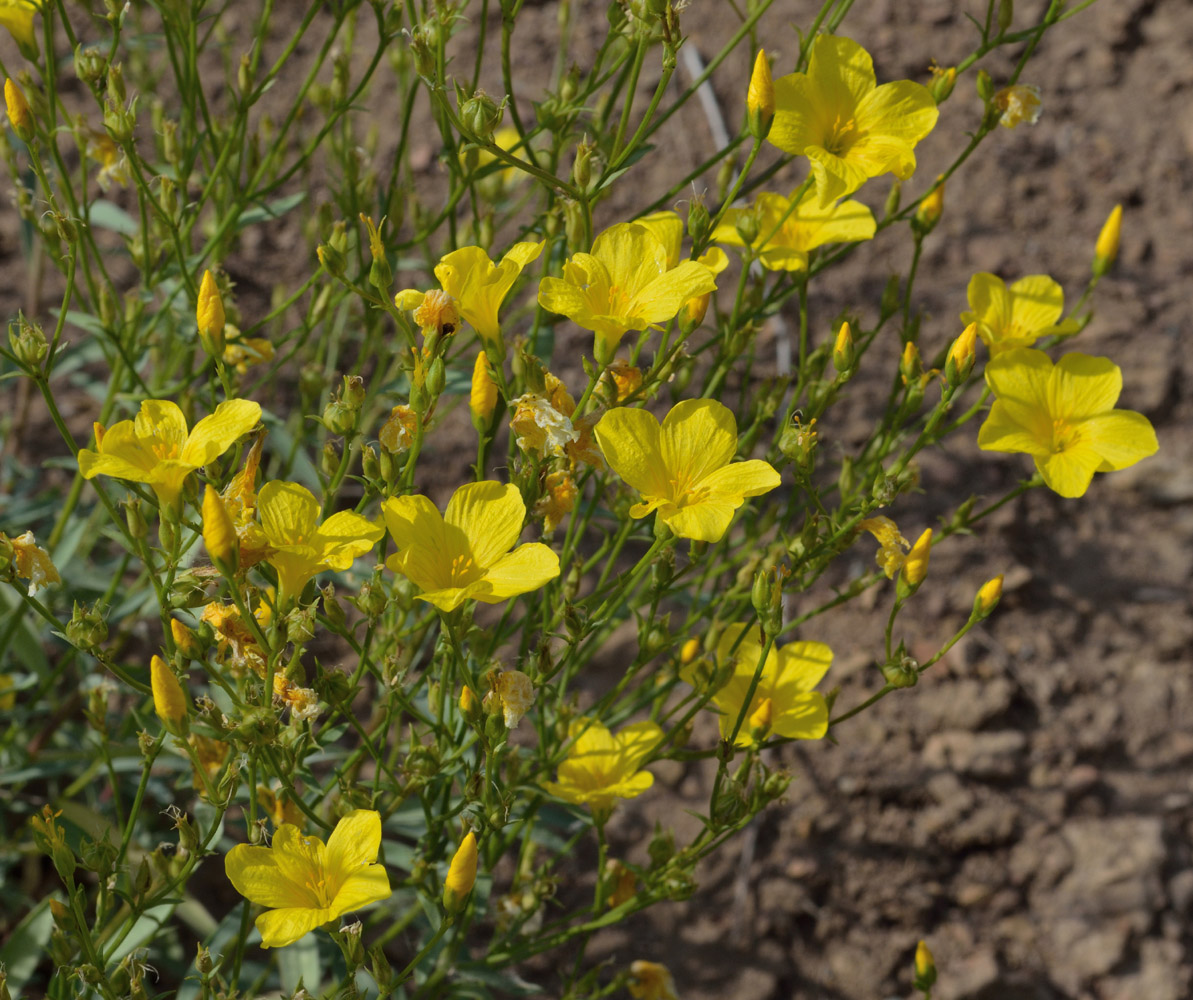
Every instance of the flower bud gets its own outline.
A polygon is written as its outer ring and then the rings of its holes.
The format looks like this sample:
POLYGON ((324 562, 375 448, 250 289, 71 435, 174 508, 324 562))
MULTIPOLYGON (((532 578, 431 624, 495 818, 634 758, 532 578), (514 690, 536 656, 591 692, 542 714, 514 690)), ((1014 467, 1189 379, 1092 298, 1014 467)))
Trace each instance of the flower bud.
POLYGON ((686 666, 692 663, 699 654, 700 648, 700 640, 696 638, 690 638, 682 645, 680 653, 680 661, 682 665, 686 666))
POLYGON ((915 213, 914 220, 916 227, 922 236, 931 232, 938 222, 943 210, 945 185, 943 180, 938 176, 937 184, 922 200, 915 213))
POLYGON ((901 689, 915 686, 918 682, 919 676, 919 664, 915 659, 907 655, 901 644, 892 661, 883 664, 880 669, 886 683, 895 688, 901 689))
MULTIPOLYGON (((1000 0, 997 18, 997 22, 1000 34, 1004 34, 1010 27, 1014 16, 1014 4, 1013 0, 1000 0)), ((919 947, 923 947, 923 942, 921 942, 919 947)))
POLYGON ((343 277, 346 270, 346 260, 342 252, 330 243, 321 243, 316 250, 318 259, 323 268, 334 277, 343 277))
POLYGON ((27 143, 33 138, 34 125, 29 105, 23 92, 15 81, 11 79, 5 79, 4 92, 8 119, 13 129, 21 140, 27 143))
POLYGON ((591 163, 595 145, 589 139, 585 138, 578 144, 573 164, 572 177, 577 188, 581 191, 586 191, 591 180, 591 163))
POLYGON ((444 885, 443 904, 450 915, 462 909, 473 887, 477 872, 477 847, 475 834, 470 830, 464 838, 452 859, 444 885))
POLYGON ((40 326, 28 322, 23 315, 19 313, 17 323, 9 325, 8 332, 9 343, 15 357, 23 364, 30 368, 38 368, 48 352, 49 347, 45 335, 40 326))
POLYGON ((845 322, 841 325, 836 338, 832 358, 833 365, 837 372, 842 373, 846 372, 852 368, 856 359, 856 351, 849 322, 845 322))
POLYGON ((107 638, 108 628, 99 603, 87 609, 75 601, 71 619, 66 625, 65 634, 70 643, 83 651, 89 651, 101 645, 107 638))
POLYGON ((410 34, 410 44, 416 71, 422 78, 431 79, 435 78, 436 60, 436 55, 431 43, 429 26, 416 26, 410 34))
POLYGON ((945 373, 947 384, 951 387, 955 388, 965 383, 974 368, 977 336, 977 323, 970 323, 951 345, 946 358, 945 373))
POLYGON ((1121 231, 1122 207, 1120 203, 1112 209, 1101 230, 1096 243, 1093 267, 1093 272, 1096 277, 1100 277, 1108 271, 1116 259, 1118 254, 1121 231))
POLYGON ((922 362, 918 348, 914 342, 908 341, 904 347, 900 363, 900 374, 905 385, 917 383, 923 372, 922 362))
POLYGON ((207 354, 214 359, 222 358, 226 344, 224 335, 225 325, 225 312, 220 291, 210 271, 205 270, 201 281, 196 308, 196 320, 200 342, 207 354))
POLYGON ((955 86, 957 72, 955 67, 949 67, 943 70, 934 67, 932 80, 929 88, 934 100, 938 105, 950 96, 955 86))
POLYGON ((978 71, 976 79, 976 88, 979 98, 985 103, 989 103, 994 94, 993 81, 989 74, 986 70, 982 69, 978 71))
POLYGON ((347 437, 355 431, 359 414, 359 410, 340 399, 334 399, 325 406, 322 415, 322 420, 326 428, 334 435, 347 437))
POLYGON ((979 590, 975 598, 973 609, 971 615, 975 619, 983 619, 990 615, 1001 599, 1003 586, 1003 574, 999 575, 986 582, 979 590))
POLYGON ((170 618, 170 627, 173 639, 178 653, 186 659, 200 659, 203 654, 203 646, 195 632, 177 618, 170 618))
MULTIPOLYGON (((914 960, 915 979, 913 985, 918 990, 926 992, 936 983, 937 973, 933 955, 924 941, 920 940, 917 945, 914 960)), ((1000 22, 1002 9, 1000 7, 1000 22)))
POLYGON ((929 528, 925 530, 913 545, 905 560, 899 580, 897 591, 901 599, 911 595, 922 583, 927 573, 933 538, 933 530, 929 528))
POLYGON ((752 247, 753 243, 758 239, 760 226, 758 215, 754 212, 744 212, 738 217, 735 228, 737 233, 747 247, 752 247))
POLYGON ((481 710, 481 705, 472 689, 468 685, 463 685, 458 701, 459 710, 464 717, 471 722, 475 722, 480 718, 481 710))
POLYGON ((90 88, 94 89, 100 80, 105 76, 107 69, 106 59, 98 46, 94 48, 84 48, 80 45, 76 45, 74 52, 74 66, 77 77, 90 88))
POLYGON ((775 113, 775 94, 770 66, 763 49, 758 49, 747 93, 747 108, 748 124, 751 134, 759 141, 768 136, 775 113))
POLYGON ((480 434, 485 434, 490 427, 498 398, 498 388, 492 377, 486 352, 482 350, 478 353, 473 370, 469 406, 473 425, 480 434))
POLYGON ((185 734, 188 708, 187 696, 178 678, 161 656, 154 654, 151 659, 151 686, 155 711, 168 731, 177 735, 185 734))
POLYGON ((769 733, 772 723, 774 706, 771 698, 764 698, 760 705, 749 717, 747 723, 750 733, 755 740, 762 740, 769 733))
POLYGON ((235 574, 238 567, 239 544, 234 525, 220 494, 208 483, 205 488, 202 506, 202 530, 205 545, 214 565, 226 576, 235 574))
POLYGON ((503 106, 499 106, 484 91, 479 91, 459 105, 460 120, 466 129, 474 136, 486 143, 491 141, 494 131, 499 127, 504 116, 503 106))

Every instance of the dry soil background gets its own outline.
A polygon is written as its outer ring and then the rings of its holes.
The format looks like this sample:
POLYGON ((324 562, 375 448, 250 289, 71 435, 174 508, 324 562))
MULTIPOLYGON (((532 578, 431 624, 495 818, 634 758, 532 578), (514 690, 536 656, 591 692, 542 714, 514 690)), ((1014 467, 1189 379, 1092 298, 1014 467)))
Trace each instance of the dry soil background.
MULTIPOLYGON (((600 934, 592 953, 620 967, 639 957, 668 963, 684 1000, 856 1000, 909 995, 911 958, 918 937, 929 940, 942 971, 937 1000, 1182 1000, 1190 995, 1193 966, 1193 681, 1191 667, 1193 530, 1188 333, 1188 284, 1193 266, 1193 7, 1185 0, 1102 0, 1045 38, 1024 80, 1041 87, 1045 109, 1038 126, 996 131, 948 188, 944 218, 927 242, 914 305, 924 313, 924 342, 938 347, 956 335, 971 273, 987 269, 1009 279, 1047 271, 1075 297, 1086 279, 1094 237, 1112 204, 1125 204, 1123 252, 1096 298, 1097 315, 1076 347, 1115 358, 1125 371, 1124 405, 1147 413, 1161 437, 1160 455, 1127 472, 1098 478, 1086 498, 1070 502, 1040 491, 934 555, 929 580, 905 620, 912 652, 930 653, 966 614, 976 586, 998 571, 1007 573, 1007 593, 994 618, 923 679, 837 731, 838 741, 787 748, 773 760, 796 775, 788 797, 702 871, 700 892, 600 934)), ((857 0, 841 30, 873 52, 879 79, 925 79, 928 60, 953 65, 977 43, 966 13, 982 14, 985 0, 857 0)), ((923 463, 923 497, 901 497, 892 514, 914 535, 968 489, 998 496, 1029 470, 1027 462, 957 443, 923 463)), ((605 224, 652 201, 714 148, 707 119, 694 102, 673 120, 601 219, 605 224)), ((636 860, 656 820, 690 836, 695 822, 684 810, 707 806, 709 773, 668 762, 651 794, 620 813, 610 833, 616 848, 636 860)), ((905 232, 887 232, 815 289, 813 330, 848 304, 872 318, 886 274, 905 267, 911 244, 905 232)), ((848 707, 881 683, 871 659, 881 635, 882 607, 853 605, 817 626, 838 655, 831 675, 848 707)), ((556 48, 556 2, 528 4, 519 25, 515 88, 523 99, 540 97, 556 48)), ((936 133, 920 146, 920 173, 907 189, 920 192, 948 160, 979 112, 970 76, 945 107, 936 133)), ((693 0, 682 16, 689 42, 708 60, 738 22, 726 0, 693 0)), ((792 24, 810 24, 817 3, 778 0, 762 21, 761 37, 784 73, 798 48, 792 24)), ((245 277, 245 309, 253 273, 281 281, 296 264, 286 245, 246 247, 228 269, 245 277)), ((737 123, 750 64, 744 49, 716 72, 713 87, 732 131, 737 123)), ((604 33, 604 2, 574 0, 581 19, 570 54, 581 63, 604 33)), ((6 207, 0 230, 4 267, 18 267, 15 215, 6 207)), ((1018 0, 1016 27, 1038 16, 1046 0, 1018 0)), ((849 443, 851 428, 822 428, 825 447, 849 443)), ((871 564, 873 545, 856 546, 856 572, 871 564)), ((987 64, 997 82, 1014 51, 987 64)), ((527 969, 550 993, 551 969, 527 969)), ((583 350, 590 336, 576 331, 564 347, 583 350)), ((424 160, 430 181, 438 151, 428 147, 424 160)), ((658 80, 657 63, 643 75, 646 89, 658 80)), ((466 52, 473 25, 455 43, 466 52)), ((795 170, 774 186, 795 186, 795 170)), ((881 201, 885 181, 866 197, 881 201)))

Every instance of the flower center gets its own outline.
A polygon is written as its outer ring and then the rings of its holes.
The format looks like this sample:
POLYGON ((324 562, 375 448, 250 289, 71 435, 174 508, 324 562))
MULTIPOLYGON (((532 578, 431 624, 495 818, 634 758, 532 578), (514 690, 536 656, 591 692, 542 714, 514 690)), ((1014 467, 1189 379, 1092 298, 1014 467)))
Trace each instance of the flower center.
POLYGON ((177 457, 180 451, 178 442, 174 441, 163 441, 159 440, 150 445, 150 449, 156 458, 163 461, 173 459, 177 457))
POLYGON ((331 901, 329 897, 327 882, 328 880, 320 868, 316 868, 314 872, 306 878, 306 886, 316 898, 320 907, 325 908, 331 906, 331 901))
POLYGON ((627 314, 629 304, 630 296, 621 286, 614 285, 609 287, 609 315, 620 316, 627 314))
POLYGON ((463 586, 470 582, 476 574, 477 568, 473 558, 469 555, 456 555, 451 562, 449 571, 452 586, 463 586))
POLYGON ((1078 429, 1062 418, 1054 418, 1052 424, 1052 450, 1054 454, 1060 454, 1074 446, 1078 441, 1080 435, 1078 429))
POLYGON ((861 136, 855 121, 852 117, 846 118, 839 114, 834 120, 828 132, 824 147, 830 154, 844 157, 861 136))

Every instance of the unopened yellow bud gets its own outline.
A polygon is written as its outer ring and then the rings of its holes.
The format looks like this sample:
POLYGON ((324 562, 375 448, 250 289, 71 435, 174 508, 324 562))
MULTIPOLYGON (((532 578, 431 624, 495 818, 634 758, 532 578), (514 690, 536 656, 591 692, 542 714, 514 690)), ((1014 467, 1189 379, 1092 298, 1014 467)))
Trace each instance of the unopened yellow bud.
POLYGON ((1107 271, 1117 258, 1119 247, 1121 231, 1122 209, 1121 204, 1117 204, 1110 213, 1099 234, 1096 244, 1093 268, 1095 275, 1099 277, 1107 271))
POLYGON ((187 698, 180 681, 162 657, 155 654, 151 659, 151 687, 155 711, 167 729, 175 733, 181 733, 185 728, 185 722, 187 715, 187 698))
POLYGON ((469 719, 474 719, 478 716, 480 709, 480 704, 474 692, 469 686, 465 685, 462 689, 458 701, 458 706, 462 715, 469 719))
POLYGON ((171 633, 179 653, 189 659, 198 659, 202 653, 202 647, 194 631, 179 620, 171 618, 170 623, 171 633))
POLYGON ((33 122, 29 105, 22 91, 13 79, 5 79, 4 92, 8 118, 13 129, 22 140, 27 142, 33 137, 33 122))
POLYGON ((680 658, 681 664, 685 666, 693 662, 699 654, 700 648, 700 639, 692 638, 686 641, 681 648, 680 658))
POLYGON ((235 573, 238 553, 238 541, 234 525, 225 505, 218 492, 209 483, 205 488, 202 510, 202 527, 204 542, 213 563, 225 574, 235 573))
POLYGON ((492 376, 486 352, 482 350, 478 353, 473 370, 469 403, 473 425, 481 435, 486 433, 491 423, 498 399, 498 388, 492 376))
POLYGON ((196 310, 196 319, 200 341, 205 351, 213 358, 222 358, 225 347, 225 312, 220 291, 210 271, 205 269, 200 286, 196 310))
POLYGON ((923 370, 921 357, 917 346, 913 341, 909 341, 905 346, 901 357, 900 370, 904 384, 909 384, 918 380, 923 370))
POLYGON ((444 885, 443 904, 450 914, 458 912, 463 906, 474 885, 477 872, 477 847, 475 834, 469 830, 452 859, 444 885))
POLYGON ((992 612, 1001 599, 1004 575, 1000 574, 986 582, 979 590, 974 601, 973 615, 977 618, 985 618, 992 612))
POLYGON ((770 67, 764 50, 760 49, 757 54, 749 84, 747 96, 748 121, 751 134, 760 140, 766 137, 770 130, 775 113, 775 93, 770 67))
POLYGON ((933 956, 925 942, 922 940, 917 943, 914 961, 916 984, 917 989, 928 989, 936 982, 937 972, 933 956))
POLYGON ((840 373, 845 372, 852 368, 857 356, 852 335, 850 324, 846 322, 841 325, 837 335, 832 356, 832 361, 835 369, 840 373))
POLYGON ((915 221, 922 232, 927 233, 937 224, 943 212, 945 183, 939 177, 937 186, 928 193, 921 202, 915 214, 915 221))
POLYGON ((905 589, 907 594, 912 593, 922 583, 927 573, 933 538, 933 529, 926 529, 913 545, 905 560, 900 579, 901 589, 905 589))
POLYGON ((951 345, 946 359, 945 370, 946 380, 950 386, 956 387, 964 383, 972 371, 976 355, 977 323, 970 323, 951 345))

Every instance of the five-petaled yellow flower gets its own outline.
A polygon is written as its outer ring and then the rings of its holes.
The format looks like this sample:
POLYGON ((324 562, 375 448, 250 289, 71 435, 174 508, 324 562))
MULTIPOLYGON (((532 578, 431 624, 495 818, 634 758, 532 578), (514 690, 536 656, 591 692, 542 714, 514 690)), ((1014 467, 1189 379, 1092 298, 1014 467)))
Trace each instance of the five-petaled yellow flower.
POLYGON ((878 86, 871 57, 858 43, 843 37, 822 34, 813 41, 807 73, 793 73, 775 81, 776 114, 767 139, 785 152, 808 156, 821 204, 828 204, 857 190, 869 179, 891 171, 902 180, 911 176, 917 166, 913 148, 934 128, 939 112, 928 88, 907 79, 878 86))
POLYGON ((186 477, 193 471, 212 462, 260 420, 260 406, 256 402, 234 399, 219 404, 214 413, 200 420, 189 433, 184 415, 176 404, 167 400, 144 400, 134 420, 121 421, 106 429, 96 423, 97 450, 82 449, 77 453, 80 470, 85 480, 104 475, 149 485, 155 492, 162 506, 176 506, 186 477))
MULTIPOLYGON (((831 666, 833 653, 825 643, 802 641, 770 648, 759 680, 736 739, 737 745, 746 746, 769 735, 795 739, 820 739, 827 733, 828 718, 827 705, 823 695, 813 690, 831 666)), ((712 703, 720 712, 719 724, 722 737, 728 739, 733 730, 754 677, 763 649, 758 629, 735 623, 726 628, 717 645, 714 659, 722 669, 733 669, 727 680, 712 696, 712 703)), ((683 678, 698 688, 704 686, 691 666, 682 671, 683 678)))
MULTIPOLYGON (((498 357, 503 355, 504 349, 498 315, 501 305, 523 269, 541 254, 545 242, 516 243, 498 264, 494 264, 480 247, 470 246, 457 249, 444 256, 434 270, 444 292, 454 300, 461 318, 471 325, 488 349, 496 351, 498 357)), ((418 309, 423 300, 423 293, 406 289, 396 295, 395 302, 401 309, 418 309)))
POLYGON ((642 501, 630 508, 631 517, 642 518, 655 511, 677 536, 714 543, 724 535, 734 514, 747 497, 760 495, 780 486, 780 474, 764 460, 730 462, 737 450, 737 427, 733 412, 716 400, 696 399, 680 402, 666 416, 662 425, 646 410, 621 407, 608 411, 595 428, 596 439, 609 466, 642 496, 642 501))
POLYGON ((654 779, 651 773, 641 769, 644 762, 664 741, 664 732, 655 722, 646 721, 625 725, 615 737, 602 723, 594 719, 581 718, 572 721, 569 727, 570 746, 565 760, 559 765, 556 782, 543 782, 544 789, 559 798, 577 805, 588 804, 595 814, 607 816, 618 798, 634 798, 651 787, 654 779))
POLYGON ((418 597, 449 613, 469 599, 493 604, 540 587, 560 574, 557 554, 543 543, 527 543, 514 548, 523 527, 527 511, 516 486, 487 481, 462 485, 450 499, 442 516, 430 499, 420 495, 389 498, 383 505, 384 520, 399 550, 386 563, 389 569, 403 574, 424 592, 418 597))
POLYGON ((296 826, 286 823, 278 827, 270 847, 237 844, 225 857, 225 872, 237 891, 253 902, 271 908, 255 919, 262 938, 262 947, 281 947, 294 943, 310 931, 347 913, 390 898, 391 890, 385 868, 376 862, 381 840, 380 813, 370 810, 357 810, 340 819, 326 844, 317 836, 304 836, 296 826))
POLYGON ((1095 473, 1123 469, 1159 450, 1154 428, 1143 414, 1114 408, 1122 387, 1122 371, 1108 359, 1071 352, 1054 365, 1045 353, 1031 349, 1017 349, 1000 354, 987 364, 985 378, 996 399, 977 437, 982 450, 1030 453, 1038 471, 1050 488, 1065 498, 1083 496, 1095 473))
POLYGON ((352 511, 338 511, 319 524, 320 504, 311 492, 299 484, 272 480, 261 488, 257 502, 262 531, 268 548, 266 559, 278 573, 278 604, 283 607, 293 598, 298 598, 308 580, 323 570, 342 571, 348 569, 357 557, 369 551, 385 533, 381 526, 352 511))
POLYGON ((539 303, 547 310, 567 316, 582 327, 596 333, 595 357, 603 363, 609 363, 622 336, 629 330, 642 330, 673 318, 688 301, 716 289, 714 273, 707 265, 689 259, 670 268, 670 250, 649 227, 636 223, 618 223, 597 236, 590 253, 576 253, 563 267, 563 278, 546 277, 540 282, 539 303))
POLYGON ((729 210, 712 235, 714 240, 726 245, 745 246, 744 240, 737 229, 738 221, 747 214, 754 214, 758 224, 758 234, 751 246, 763 267, 772 270, 802 271, 807 269, 810 251, 827 244, 865 241, 873 238, 877 227, 871 210, 860 202, 849 200, 826 206, 820 206, 809 191, 792 211, 791 200, 797 192, 788 197, 769 192, 760 193, 753 208, 729 210))
POLYGON ((1076 321, 1060 321, 1064 311, 1064 293, 1060 285, 1050 277, 1042 274, 1025 276, 1009 286, 992 273, 980 272, 971 278, 966 292, 970 309, 960 315, 964 323, 977 323, 978 333, 993 356, 1011 349, 1029 347, 1042 337, 1053 335, 1066 336, 1078 330, 1076 321))

